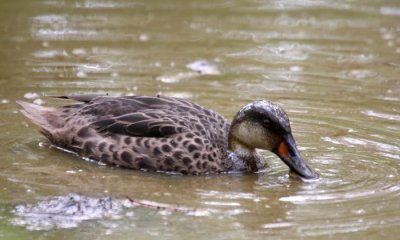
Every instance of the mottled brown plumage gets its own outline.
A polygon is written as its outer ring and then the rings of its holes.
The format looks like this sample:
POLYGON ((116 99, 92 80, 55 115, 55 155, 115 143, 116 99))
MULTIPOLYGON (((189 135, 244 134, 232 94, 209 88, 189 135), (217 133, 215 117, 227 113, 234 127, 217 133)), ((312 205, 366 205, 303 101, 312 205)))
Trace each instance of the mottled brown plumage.
MULTIPOLYGON (((218 173, 232 171, 256 171, 264 168, 265 164, 261 157, 256 153, 255 148, 262 148, 274 151, 293 169, 302 175, 302 171, 294 168, 280 156, 278 149, 287 134, 291 135, 289 121, 283 110, 276 105, 266 101, 257 101, 247 105, 237 114, 232 126, 219 114, 194 103, 182 99, 162 96, 153 97, 143 96, 124 96, 120 97, 110 96, 84 95, 83 96, 61 97, 82 102, 78 104, 56 108, 44 107, 24 102, 18 102, 23 108, 22 113, 42 128, 41 132, 55 145, 76 152, 81 156, 96 160, 103 163, 134 169, 142 169, 151 171, 174 172, 185 174, 195 174, 218 173)), ((305 165, 306 170, 304 176, 309 177, 312 171, 305 165)))

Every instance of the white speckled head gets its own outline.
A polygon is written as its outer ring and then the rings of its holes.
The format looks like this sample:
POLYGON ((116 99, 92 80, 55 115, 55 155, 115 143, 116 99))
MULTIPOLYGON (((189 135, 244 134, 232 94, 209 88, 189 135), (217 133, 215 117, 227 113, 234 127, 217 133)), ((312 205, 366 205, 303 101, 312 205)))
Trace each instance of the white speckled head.
POLYGON ((289 119, 285 111, 281 107, 276 104, 269 101, 263 100, 258 100, 244 106, 238 113, 235 117, 234 120, 240 121, 246 118, 257 118, 257 120, 267 121, 269 120, 271 124, 275 124, 279 128, 280 128, 286 132, 291 132, 289 119))
POLYGON ((277 105, 271 102, 263 100, 258 100, 244 106, 235 116, 232 122, 231 133, 234 138, 249 147, 271 150, 276 147, 284 134, 291 132, 289 120, 284 110, 277 105))
POLYGON ((251 162, 258 158, 254 149, 263 149, 272 151, 276 154, 296 173, 305 178, 315 178, 316 174, 311 169, 305 162, 297 148, 296 144, 291 132, 289 119, 285 111, 277 105, 271 102, 263 100, 258 100, 244 106, 236 115, 231 123, 231 127, 228 139, 229 149, 237 153, 242 158, 251 164, 251 162))

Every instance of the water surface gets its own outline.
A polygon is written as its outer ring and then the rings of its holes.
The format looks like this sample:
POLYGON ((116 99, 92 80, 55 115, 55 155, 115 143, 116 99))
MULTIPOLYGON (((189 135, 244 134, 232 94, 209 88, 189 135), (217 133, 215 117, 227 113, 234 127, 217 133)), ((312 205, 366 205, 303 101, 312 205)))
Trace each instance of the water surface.
POLYGON ((83 239, 266 239, 396 239, 400 232, 400 143, 398 139, 400 131, 400 5, 396 0, 374 1, 178 1, 148 1, 106 0, 55 1, 51 0, 23 1, 0 2, 0 113, 0 150, 2 154, 0 165, 0 238, 83 239), (23 99, 40 104, 59 105, 63 103, 45 96, 104 92, 122 94, 154 95, 158 93, 186 98, 213 109, 230 118, 245 104, 256 99, 267 99, 282 105, 288 112, 296 140, 305 158, 321 175, 320 181, 306 183, 288 178, 287 167, 269 152, 262 152, 271 167, 266 173, 196 177, 169 176, 132 171, 93 164, 41 144, 46 141, 32 124, 19 113, 15 101, 23 99), (17 204, 32 204, 57 196, 66 196, 71 193, 97 198, 110 196, 115 199, 126 199, 127 195, 142 199, 206 210, 210 213, 204 216, 170 213, 138 207, 116 218, 100 218, 84 221, 72 228, 57 227, 33 232, 28 226, 13 225, 15 217, 12 211, 17 204), (213 66, 204 70, 201 66, 204 60, 213 66))

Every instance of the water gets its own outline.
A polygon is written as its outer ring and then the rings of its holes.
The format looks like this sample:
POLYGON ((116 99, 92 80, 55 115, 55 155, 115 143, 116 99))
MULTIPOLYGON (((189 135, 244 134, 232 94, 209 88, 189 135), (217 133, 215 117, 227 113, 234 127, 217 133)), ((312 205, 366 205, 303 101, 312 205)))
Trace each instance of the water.
POLYGON ((0 238, 81 239, 266 239, 396 239, 400 233, 400 144, 399 140, 400 124, 400 4, 396 1, 213 1, 93 1, 54 1, 50 0, 18 1, 0 2, 0 113, 0 150, 2 154, 0 166, 0 238), (33 125, 19 113, 15 101, 23 99, 41 104, 58 105, 63 103, 45 96, 103 92, 123 94, 164 94, 187 98, 213 109, 230 119, 241 106, 256 99, 266 99, 279 103, 287 110, 298 145, 305 158, 321 175, 320 181, 305 183, 288 178, 287 167, 269 153, 262 153, 272 166, 266 173, 254 174, 194 177, 170 176, 131 171, 93 164, 46 146, 45 140, 33 125), (71 193, 90 198, 112 197, 116 201, 125 201, 127 196, 207 211, 206 215, 198 216, 139 207, 123 211, 116 217, 101 217, 82 221, 73 228, 55 227, 40 231, 30 231, 27 225, 15 225, 15 206, 32 205, 71 193))

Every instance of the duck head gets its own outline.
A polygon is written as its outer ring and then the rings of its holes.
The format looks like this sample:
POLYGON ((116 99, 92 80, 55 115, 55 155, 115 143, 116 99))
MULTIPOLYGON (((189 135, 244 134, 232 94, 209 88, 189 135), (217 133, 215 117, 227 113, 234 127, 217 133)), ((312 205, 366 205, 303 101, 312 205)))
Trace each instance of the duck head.
POLYGON ((277 155, 293 172, 303 178, 310 179, 317 178, 317 174, 312 170, 304 160, 297 148, 296 143, 293 137, 288 117, 284 110, 277 105, 269 101, 259 100, 244 106, 236 115, 232 121, 228 139, 229 149, 235 153, 249 164, 253 170, 257 170, 256 163, 258 156, 255 149, 263 149, 271 151, 277 155))

